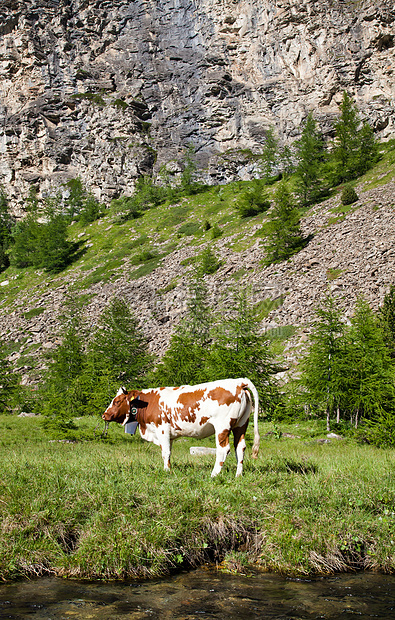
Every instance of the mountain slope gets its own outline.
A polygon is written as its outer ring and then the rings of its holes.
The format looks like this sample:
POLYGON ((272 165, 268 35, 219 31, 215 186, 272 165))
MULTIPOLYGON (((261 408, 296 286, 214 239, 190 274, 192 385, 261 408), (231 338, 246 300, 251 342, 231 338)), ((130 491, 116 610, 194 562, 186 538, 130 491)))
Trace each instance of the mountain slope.
POLYGON ((147 212, 141 218, 118 225, 109 215, 85 228, 73 223, 69 232, 74 239, 84 240, 85 254, 73 265, 56 277, 30 269, 17 270, 11 267, 0 276, 0 338, 15 342, 10 357, 27 382, 33 381, 44 364, 43 354, 58 343, 59 318, 68 296, 79 297, 84 306, 83 313, 90 333, 93 329, 104 307, 114 295, 129 302, 149 340, 150 349, 159 356, 164 352, 174 326, 185 313, 190 275, 194 262, 205 247, 211 247, 224 262, 219 270, 205 277, 209 290, 208 304, 218 305, 225 293, 235 287, 249 288, 251 301, 256 304, 262 319, 262 329, 270 329, 272 336, 284 341, 292 335, 286 346, 286 356, 291 364, 297 360, 298 345, 303 344, 317 305, 328 290, 339 298, 339 303, 348 316, 358 295, 363 295, 374 309, 380 305, 394 278, 395 247, 395 150, 389 147, 380 162, 356 184, 359 201, 348 207, 341 207, 339 193, 310 209, 302 219, 303 232, 312 238, 305 248, 285 263, 263 267, 264 252, 263 215, 242 220, 235 209, 235 201, 244 184, 235 184, 212 188, 201 194, 183 199, 176 205, 163 205, 147 212), (216 223, 223 234, 214 240, 211 232, 216 223), (212 227, 204 231, 207 219, 212 227))

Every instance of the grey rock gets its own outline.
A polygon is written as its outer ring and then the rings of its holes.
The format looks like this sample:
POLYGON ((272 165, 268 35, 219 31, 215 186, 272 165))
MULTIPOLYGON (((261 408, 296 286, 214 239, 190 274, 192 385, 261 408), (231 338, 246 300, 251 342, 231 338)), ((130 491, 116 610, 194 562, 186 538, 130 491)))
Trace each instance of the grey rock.
POLYGON ((212 184, 254 176, 256 170, 250 156, 261 153, 268 127, 275 126, 282 141, 291 142, 299 135, 301 123, 311 109, 329 136, 336 117, 344 88, 352 95, 363 114, 383 139, 394 135, 394 30, 395 10, 392 0, 372 0, 359 3, 356 11, 354 3, 320 3, 315 0, 244 2, 201 0, 179 0, 176 10, 171 0, 148 4, 145 0, 100 3, 96 0, 17 1, 0 6, 0 181, 19 216, 32 183, 42 196, 53 192, 67 180, 79 176, 87 188, 104 203, 121 194, 131 195, 137 176, 158 172, 162 165, 178 161, 190 142, 195 145, 203 179, 212 184))
POLYGON ((190 454, 193 455, 211 455, 216 454, 216 448, 213 448, 200 446, 198 447, 191 447, 190 450, 190 454))

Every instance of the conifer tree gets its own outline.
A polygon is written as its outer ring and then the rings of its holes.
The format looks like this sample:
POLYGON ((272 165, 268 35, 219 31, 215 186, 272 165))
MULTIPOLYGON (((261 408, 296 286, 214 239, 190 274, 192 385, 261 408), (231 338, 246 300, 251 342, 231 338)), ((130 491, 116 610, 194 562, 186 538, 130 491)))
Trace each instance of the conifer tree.
POLYGON ((10 263, 7 251, 11 244, 12 240, 11 233, 12 219, 8 209, 8 201, 4 192, 0 187, 0 272, 6 269, 10 263))
POLYGON ((311 111, 309 112, 300 138, 295 144, 295 152, 297 163, 295 171, 297 178, 297 194, 302 205, 305 206, 314 202, 320 198, 325 192, 325 184, 323 178, 323 167, 326 157, 326 152, 324 140, 322 133, 318 130, 316 122, 311 111))
POLYGON ((394 371, 389 353, 384 340, 384 335, 377 318, 372 311, 366 301, 358 298, 354 316, 351 321, 351 325, 346 338, 346 354, 343 361, 343 374, 347 391, 348 407, 356 427, 361 418, 369 418, 393 406, 394 390, 394 371))
POLYGON ((306 391, 308 401, 314 406, 325 411, 328 432, 330 429, 330 421, 336 409, 338 423, 340 419, 340 411, 345 405, 345 387, 343 377, 343 371, 345 351, 344 326, 335 300, 328 294, 316 312, 318 320, 314 325, 313 331, 310 337, 310 343, 307 355, 302 362, 301 384, 306 391))
POLYGON ((5 347, 5 343, 0 340, 0 413, 9 413, 12 406, 13 398, 18 388, 19 382, 19 375, 14 372, 12 365, 6 358, 5 347))
POLYGON ((273 175, 275 170, 278 163, 278 141, 275 136, 274 127, 270 127, 266 132, 265 141, 261 158, 261 168, 265 182, 268 182, 273 175))
POLYGON ((39 222, 36 215, 30 214, 22 221, 17 224, 13 230, 13 243, 10 253, 10 259, 12 264, 19 268, 31 266, 56 273, 65 268, 69 263, 75 250, 75 245, 67 239, 67 218, 64 214, 54 211, 52 207, 46 212, 47 222, 39 222))
POLYGON ((148 350, 148 344, 134 316, 125 301, 114 298, 102 313, 96 331, 88 344, 86 365, 83 378, 88 410, 97 411, 108 405, 110 400, 121 385, 128 385, 134 387, 144 387, 144 375, 152 365, 152 357, 148 350))
POLYGON ((216 326, 213 331, 213 341, 208 359, 209 374, 212 380, 217 379, 247 377, 254 383, 258 390, 262 407, 267 410, 272 407, 277 388, 272 375, 278 370, 269 349, 269 342, 260 331, 260 323, 256 311, 250 301, 248 291, 235 291, 232 302, 227 298, 225 313, 223 308, 219 308, 215 321, 216 326))
POLYGON ((171 338, 169 346, 162 359, 153 373, 150 380, 156 384, 167 385, 197 384, 209 380, 209 373, 207 365, 211 343, 212 316, 208 302, 208 291, 207 286, 199 269, 194 274, 189 284, 189 288, 187 308, 187 315, 175 329, 171 338))
POLYGON ((383 330, 384 340, 389 351, 391 358, 395 358, 395 285, 391 285, 389 292, 385 295, 383 304, 379 311, 379 322, 383 330))
POLYGON ((265 189, 263 180, 258 179, 254 179, 250 184, 248 188, 243 191, 240 195, 237 202, 237 208, 242 218, 255 216, 262 212, 266 211, 270 206, 270 202, 268 199, 267 193, 265 189))
POLYGON ((300 227, 300 217, 298 209, 293 205, 291 195, 287 183, 283 180, 279 184, 274 196, 275 203, 272 209, 269 213, 269 231, 267 235, 267 242, 265 247, 267 254, 266 263, 269 264, 283 261, 291 256, 302 248, 304 242, 300 227))
POLYGON ((358 111, 351 97, 344 90, 342 102, 340 107, 341 111, 340 117, 335 126, 336 135, 334 148, 332 154, 332 159, 334 167, 334 175, 333 182, 337 184, 342 182, 346 182, 358 177, 369 169, 376 159, 377 155, 377 146, 372 129, 367 123, 363 123, 361 128, 361 122, 358 111))
POLYGON ((66 304, 65 314, 61 317, 62 325, 60 334, 62 341, 60 345, 49 354, 49 363, 47 371, 43 378, 35 403, 36 412, 45 416, 44 426, 53 433, 56 437, 76 428, 72 418, 85 414, 85 404, 81 378, 83 374, 85 363, 85 353, 83 349, 83 341, 80 314, 80 309, 76 303, 69 299, 66 304))

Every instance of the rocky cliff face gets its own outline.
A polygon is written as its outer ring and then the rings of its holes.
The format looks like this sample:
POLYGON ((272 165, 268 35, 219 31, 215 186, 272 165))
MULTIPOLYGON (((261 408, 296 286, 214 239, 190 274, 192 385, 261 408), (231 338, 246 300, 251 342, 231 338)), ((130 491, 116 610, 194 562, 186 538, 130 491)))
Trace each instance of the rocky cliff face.
POLYGON ((177 161, 188 144, 193 143, 204 178, 215 183, 237 177, 246 178, 253 172, 253 164, 245 152, 260 153, 268 127, 274 125, 281 140, 292 141, 298 134, 301 122, 311 108, 328 135, 344 89, 353 95, 362 114, 368 118, 383 139, 395 134, 394 103, 395 6, 392 0, 361 1, 269 0, 0 0, 0 181, 16 208, 20 209, 32 183, 44 194, 68 179, 78 177, 100 200, 131 193, 137 176, 157 171, 164 163, 173 162, 172 171, 177 170, 177 161))

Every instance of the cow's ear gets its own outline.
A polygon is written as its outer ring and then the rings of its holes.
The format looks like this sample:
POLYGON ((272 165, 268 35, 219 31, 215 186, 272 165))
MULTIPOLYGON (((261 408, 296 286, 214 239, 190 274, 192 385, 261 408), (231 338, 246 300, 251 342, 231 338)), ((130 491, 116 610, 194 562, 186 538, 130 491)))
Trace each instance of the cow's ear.
POLYGON ((122 389, 123 394, 127 395, 128 393, 125 387, 122 386, 121 390, 122 389))

